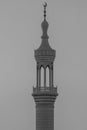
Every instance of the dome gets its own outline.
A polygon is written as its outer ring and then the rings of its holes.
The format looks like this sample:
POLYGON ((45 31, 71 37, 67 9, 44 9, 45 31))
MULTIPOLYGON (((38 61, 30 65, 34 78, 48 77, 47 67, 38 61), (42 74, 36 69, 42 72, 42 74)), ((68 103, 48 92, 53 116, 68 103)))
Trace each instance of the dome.
POLYGON ((41 22, 42 32, 43 32, 42 37, 41 35, 42 40, 41 44, 39 48, 35 50, 35 58, 37 62, 46 62, 44 63, 48 62, 46 63, 50 62, 53 62, 55 58, 55 53, 56 53, 54 49, 53 50, 49 44, 48 39, 49 38, 47 32, 49 25, 46 19, 46 9, 44 12, 44 19, 42 23, 41 22))

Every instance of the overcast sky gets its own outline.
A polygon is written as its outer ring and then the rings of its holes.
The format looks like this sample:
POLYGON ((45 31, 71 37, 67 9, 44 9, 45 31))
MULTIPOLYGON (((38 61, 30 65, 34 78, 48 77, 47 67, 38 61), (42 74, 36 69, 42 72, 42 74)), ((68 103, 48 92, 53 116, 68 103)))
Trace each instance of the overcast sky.
MULTIPOLYGON (((0 130, 35 130, 35 105, 32 95, 31 97, 32 90, 32 86, 36 84, 36 63, 34 57, 34 49, 38 48, 41 42, 41 38, 42 32, 41 27, 41 23, 43 20, 43 6, 44 0, 0 0, 0 130)), ((48 36, 49 34, 49 42, 52 48, 56 49, 56 57, 54 67, 54 75, 55 87, 57 84, 59 91, 59 95, 56 101, 55 106, 55 130, 87 130, 87 0, 46 0, 48 4, 47 11, 47 20, 49 23, 48 36)))

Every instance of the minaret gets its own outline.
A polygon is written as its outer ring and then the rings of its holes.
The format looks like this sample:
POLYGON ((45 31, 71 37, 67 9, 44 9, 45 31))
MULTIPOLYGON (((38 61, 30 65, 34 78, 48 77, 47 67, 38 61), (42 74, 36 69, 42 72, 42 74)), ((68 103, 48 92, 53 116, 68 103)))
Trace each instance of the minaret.
POLYGON ((53 65, 55 57, 55 55, 56 51, 50 47, 48 40, 49 36, 48 38, 47 31, 48 27, 48 23, 46 19, 46 9, 47 3, 45 3, 44 6, 44 19, 41 25, 42 27, 43 35, 42 33, 41 39, 42 37, 42 42, 39 48, 36 50, 34 52, 35 57, 36 61, 37 78, 37 80, 36 87, 33 87, 33 91, 32 95, 36 104, 36 130, 54 130, 54 105, 56 98, 58 95, 57 91, 57 87, 54 87, 53 76, 53 65), (44 71, 43 81, 44 81, 43 87, 41 83, 42 82, 41 79, 42 74, 41 76, 42 71, 41 73, 42 67, 44 71), (49 70, 49 84, 47 87, 47 67, 49 70))

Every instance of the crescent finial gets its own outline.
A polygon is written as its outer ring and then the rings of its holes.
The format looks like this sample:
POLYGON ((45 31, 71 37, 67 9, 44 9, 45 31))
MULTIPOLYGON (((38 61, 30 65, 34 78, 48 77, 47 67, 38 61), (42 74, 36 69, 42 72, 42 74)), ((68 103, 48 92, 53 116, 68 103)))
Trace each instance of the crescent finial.
POLYGON ((47 2, 45 2, 44 6, 46 9, 47 5, 47 2))

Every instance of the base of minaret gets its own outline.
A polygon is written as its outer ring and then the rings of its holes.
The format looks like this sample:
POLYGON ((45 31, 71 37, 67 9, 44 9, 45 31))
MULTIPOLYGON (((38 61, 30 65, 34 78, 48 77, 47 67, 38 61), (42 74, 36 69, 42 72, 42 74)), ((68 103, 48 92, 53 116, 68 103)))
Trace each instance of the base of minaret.
POLYGON ((35 94, 33 93, 32 95, 34 98, 36 105, 36 130, 54 130, 54 106, 55 100, 58 95, 59 94, 35 94))

